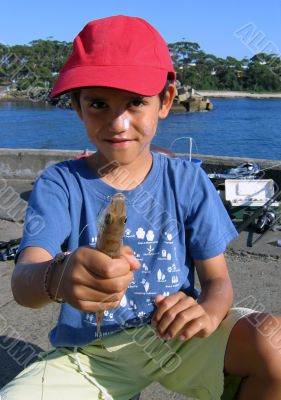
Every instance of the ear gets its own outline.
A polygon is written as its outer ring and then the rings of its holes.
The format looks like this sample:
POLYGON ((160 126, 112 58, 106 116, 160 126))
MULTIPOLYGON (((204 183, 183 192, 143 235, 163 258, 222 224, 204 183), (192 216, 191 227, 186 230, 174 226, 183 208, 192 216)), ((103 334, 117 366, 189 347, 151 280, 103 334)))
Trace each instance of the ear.
POLYGON ((173 104, 173 100, 174 100, 176 94, 176 90, 174 84, 170 83, 168 87, 165 94, 162 105, 159 111, 159 117, 160 119, 164 119, 167 117, 170 110, 173 104))

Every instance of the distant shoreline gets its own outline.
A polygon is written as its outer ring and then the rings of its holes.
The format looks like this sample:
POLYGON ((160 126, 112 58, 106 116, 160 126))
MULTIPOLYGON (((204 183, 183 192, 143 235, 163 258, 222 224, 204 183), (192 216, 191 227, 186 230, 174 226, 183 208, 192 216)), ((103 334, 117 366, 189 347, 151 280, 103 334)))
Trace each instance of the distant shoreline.
MULTIPOLYGON (((237 99, 241 98, 264 99, 281 99, 281 92, 275 93, 270 92, 266 93, 258 93, 242 91, 230 91, 208 90, 196 90, 196 94, 197 93, 207 98, 222 98, 237 99)), ((5 102, 9 101, 16 102, 31 102, 35 103, 39 101, 37 100, 31 99, 26 96, 19 93, 14 94, 6 93, 1 92, 0 95, 0 102, 5 102)), ((38 102, 44 103, 49 102, 42 100, 38 102)))
POLYGON ((26 96, 21 95, 19 94, 15 95, 7 94, 0 94, 0 102, 33 102, 33 103, 38 101, 36 101, 32 100, 26 96))
POLYGON ((264 99, 281 99, 281 93, 259 93, 240 91, 228 91, 206 90, 196 90, 197 93, 203 96, 213 98, 243 98, 264 99))

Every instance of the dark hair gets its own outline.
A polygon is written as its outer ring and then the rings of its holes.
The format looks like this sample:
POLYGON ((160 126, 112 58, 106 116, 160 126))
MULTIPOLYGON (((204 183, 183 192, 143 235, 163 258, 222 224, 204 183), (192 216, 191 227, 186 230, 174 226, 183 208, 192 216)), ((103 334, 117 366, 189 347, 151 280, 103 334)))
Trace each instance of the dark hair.
POLYGON ((160 101, 160 107, 162 107, 165 96, 166 93, 170 84, 174 82, 173 81, 167 80, 164 87, 160 93, 159 95, 160 101))

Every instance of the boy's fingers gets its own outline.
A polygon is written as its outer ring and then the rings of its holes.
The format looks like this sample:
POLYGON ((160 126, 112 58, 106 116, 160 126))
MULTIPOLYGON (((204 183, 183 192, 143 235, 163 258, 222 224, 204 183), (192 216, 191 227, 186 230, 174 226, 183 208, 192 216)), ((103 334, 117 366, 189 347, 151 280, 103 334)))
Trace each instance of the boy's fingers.
POLYGON ((158 305, 161 301, 165 299, 166 296, 160 294, 155 297, 155 302, 157 306, 158 306, 158 305))
POLYGON ((183 302, 179 302, 168 310, 162 315, 161 319, 157 321, 157 325, 155 327, 157 331, 160 335, 164 335, 168 330, 170 334, 172 334, 171 329, 177 325, 179 325, 180 330, 184 324, 190 321, 194 317, 191 308, 187 309, 187 305, 183 302))
POLYGON ((131 282, 133 278, 133 272, 129 271, 127 274, 120 277, 110 278, 105 279, 100 277, 89 274, 89 278, 87 280, 84 276, 83 279, 76 279, 75 290, 74 292, 75 294, 84 290, 86 294, 90 291, 96 291, 100 293, 107 294, 118 293, 123 291, 127 289, 131 282))
POLYGON ((120 250, 120 254, 123 254, 124 253, 133 255, 134 253, 133 249, 127 245, 123 245, 120 250))
POLYGON ((183 292, 179 292, 164 298, 164 299, 158 302, 158 305, 156 302, 157 308, 153 316, 153 321, 156 322, 160 321, 164 314, 166 312, 176 305, 178 303, 182 301, 186 301, 186 308, 190 303, 190 307, 194 303, 194 299, 185 295, 183 292))
MULTIPOLYGON (((79 263, 85 266, 88 271, 92 273, 96 276, 103 278, 112 278, 122 276, 127 274, 131 270, 130 263, 129 256, 113 259, 99 251, 90 247, 83 247, 73 254, 73 263, 79 263)), ((133 258, 131 262, 135 261, 133 258)))
POLYGON ((130 269, 134 269, 133 270, 141 268, 140 267, 140 263, 138 259, 133 255, 129 254, 121 254, 119 257, 122 259, 124 259, 129 263, 130 267, 130 269))
POLYGON ((123 258, 123 257, 129 262, 131 270, 132 269, 136 269, 140 268, 140 263, 138 259, 134 256, 134 252, 133 249, 128 246, 122 246, 122 247, 119 254, 119 258, 123 258))
POLYGON ((179 303, 171 310, 173 313, 168 311, 164 315, 160 322, 158 323, 156 328, 160 335, 163 336, 167 335, 171 338, 173 338, 185 327, 198 320, 201 324, 203 320, 201 319, 202 315, 201 310, 196 306, 192 306, 187 309, 184 304, 179 303))
POLYGON ((179 300, 174 297, 171 299, 169 299, 169 302, 164 301, 167 299, 163 299, 161 302, 157 304, 157 309, 154 314, 151 322, 153 324, 151 325, 156 327, 161 320, 164 314, 173 307, 173 306, 179 302, 179 300))
POLYGON ((97 290, 88 287, 82 286, 78 286, 80 287, 75 287, 75 290, 71 290, 67 293, 67 297, 77 301, 91 301, 97 303, 95 302, 109 303, 121 300, 124 294, 124 290, 120 292, 111 292, 105 293, 101 291, 97 290))
POLYGON ((209 336, 201 333, 205 330, 205 327, 202 318, 198 318, 196 319, 191 321, 180 330, 177 334, 178 338, 181 340, 186 340, 190 339, 195 336, 202 337, 204 337, 209 336))

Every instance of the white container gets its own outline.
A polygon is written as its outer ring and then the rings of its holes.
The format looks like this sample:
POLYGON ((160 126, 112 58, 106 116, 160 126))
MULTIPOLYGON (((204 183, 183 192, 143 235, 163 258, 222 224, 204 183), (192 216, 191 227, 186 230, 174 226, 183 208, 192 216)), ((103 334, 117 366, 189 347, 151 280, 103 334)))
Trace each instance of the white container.
MULTIPOLYGON (((258 180, 248 179, 225 179, 225 200, 230 202, 231 206, 262 206, 273 197, 274 193, 274 181, 271 179, 262 179, 258 180)), ((279 205, 279 202, 275 202, 270 205, 274 207, 279 205)))

